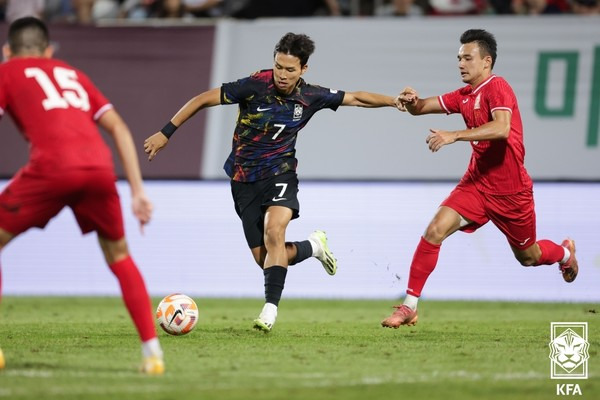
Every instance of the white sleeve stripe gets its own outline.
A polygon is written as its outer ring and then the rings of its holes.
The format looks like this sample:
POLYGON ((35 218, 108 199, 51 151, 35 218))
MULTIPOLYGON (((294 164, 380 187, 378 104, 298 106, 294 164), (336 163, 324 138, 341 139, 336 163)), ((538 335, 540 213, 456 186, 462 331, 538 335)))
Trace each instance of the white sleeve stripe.
POLYGON ((5 111, 4 110, 1 106, 0 108, 0 117, 3 116, 5 111))
POLYGON ((448 109, 445 104, 441 95, 437 97, 439 98, 438 99, 444 110, 445 110, 446 114, 450 114, 450 111, 449 113, 448 109))
POLYGON ((96 121, 107 111, 111 109, 113 109, 113 105, 109 103, 102 107, 95 113, 93 117, 94 121, 96 121))
POLYGON ((512 115, 512 109, 508 107, 496 107, 492 109, 491 108, 491 112, 493 112, 497 110, 502 110, 509 111, 512 115))

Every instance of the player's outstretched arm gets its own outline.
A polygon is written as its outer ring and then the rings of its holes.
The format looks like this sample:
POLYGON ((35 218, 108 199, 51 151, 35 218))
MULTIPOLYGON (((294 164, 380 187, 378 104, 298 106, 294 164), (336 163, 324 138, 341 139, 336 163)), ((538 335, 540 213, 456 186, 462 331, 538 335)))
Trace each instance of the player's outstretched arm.
POLYGON ((390 96, 380 94, 361 91, 356 92, 346 92, 343 99, 342 104, 344 106, 353 106, 373 108, 380 107, 396 107, 394 98, 390 96))
POLYGON ((202 93, 192 98, 182 107, 162 130, 147 138, 144 142, 144 151, 148 156, 148 160, 152 161, 156 154, 166 146, 170 137, 175 131, 179 127, 199 111, 204 108, 215 106, 220 104, 220 88, 215 88, 202 93))
POLYGON ((99 125, 112 137, 116 147, 127 179, 130 186, 132 198, 132 207, 135 217, 139 220, 141 228, 150 221, 153 207, 144 190, 138 159, 131 133, 127 125, 115 110, 112 109, 105 112, 98 121, 99 125))

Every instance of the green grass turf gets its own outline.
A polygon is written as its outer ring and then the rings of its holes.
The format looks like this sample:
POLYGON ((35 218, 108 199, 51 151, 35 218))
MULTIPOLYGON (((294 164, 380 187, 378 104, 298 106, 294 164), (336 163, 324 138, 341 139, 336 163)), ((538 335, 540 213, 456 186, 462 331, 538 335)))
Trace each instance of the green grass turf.
POLYGON ((391 312, 392 303, 385 301, 284 300, 281 304, 277 323, 270 335, 251 330, 252 322, 263 306, 258 299, 196 299, 200 310, 200 320, 195 330, 187 336, 175 337, 159 332, 166 359, 167 373, 160 377, 143 376, 136 371, 141 355, 137 337, 120 298, 5 297, 0 308, 0 347, 4 350, 7 366, 0 374, 0 399, 228 399, 374 400, 379 399, 556 399, 556 383, 578 383, 583 395, 576 398, 600 399, 600 310, 598 305, 531 303, 421 301, 419 325, 394 330, 381 328, 378 323, 391 312), (589 362, 589 380, 550 380, 549 341, 551 321, 588 322, 589 362))

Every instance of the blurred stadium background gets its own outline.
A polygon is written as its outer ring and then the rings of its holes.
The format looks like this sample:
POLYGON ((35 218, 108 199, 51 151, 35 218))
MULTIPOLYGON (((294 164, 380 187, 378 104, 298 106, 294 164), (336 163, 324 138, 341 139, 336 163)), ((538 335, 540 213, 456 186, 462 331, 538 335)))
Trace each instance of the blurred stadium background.
MULTIPOLYGON (((228 153, 237 107, 217 107, 201 113, 179 130, 167 149, 149 164, 141 151, 144 138, 160 129, 183 103, 197 93, 272 66, 273 46, 288 31, 308 33, 318 45, 304 78, 309 82, 348 91, 364 90, 394 95, 409 84, 424 96, 437 95, 462 86, 455 62, 461 33, 468 28, 485 28, 496 35, 499 47, 495 73, 508 79, 518 97, 525 128, 526 166, 534 179, 539 237, 560 241, 566 236, 576 239, 581 270, 577 282, 565 285, 555 267, 523 268, 515 261, 505 239, 491 224, 472 236, 458 233, 445 242, 438 266, 428 283, 424 297, 432 299, 484 299, 600 302, 600 246, 596 235, 600 222, 600 119, 600 17, 568 15, 531 17, 514 16, 392 17, 359 17, 358 12, 346 17, 168 20, 102 20, 93 25, 55 23, 50 32, 57 50, 56 56, 87 72, 117 107, 133 130, 149 194, 156 205, 155 218, 142 236, 131 216, 126 185, 119 183, 131 250, 144 274, 152 296, 182 291, 192 296, 262 297, 262 277, 249 254, 230 196, 222 165, 228 153)), ((428 116, 417 118, 389 109, 368 110, 342 107, 335 113, 323 110, 298 136, 301 218, 290 225, 288 239, 299 240, 315 229, 326 230, 340 265, 337 277, 327 277, 316 260, 292 268, 286 288, 286 296, 332 298, 396 298, 404 293, 412 253, 430 218, 465 170, 471 152, 468 143, 457 143, 431 155, 423 141, 429 128, 460 129, 464 124, 459 116, 428 116)), ((104 264, 93 234, 82 239, 70 210, 64 210, 44 231, 32 230, 10 244, 2 253, 4 293, 10 295, 73 294, 118 295, 118 287, 104 264)), ((0 188, 27 159, 27 145, 7 117, 0 125, 0 188)), ((0 39, 5 42, 7 25, 2 24, 0 39)))

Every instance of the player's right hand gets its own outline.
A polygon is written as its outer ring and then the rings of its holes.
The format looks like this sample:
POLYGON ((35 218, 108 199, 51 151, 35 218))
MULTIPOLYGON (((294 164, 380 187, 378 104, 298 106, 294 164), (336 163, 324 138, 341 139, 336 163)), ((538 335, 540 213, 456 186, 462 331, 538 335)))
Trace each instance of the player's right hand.
POLYGON ((163 133, 159 131, 153 135, 147 138, 144 142, 144 151, 148 156, 148 160, 152 161, 156 154, 161 150, 167 145, 169 140, 163 133))
POLYGON ((153 209, 153 205, 145 193, 137 193, 132 196, 132 208, 134 216, 137 218, 140 224, 140 229, 142 233, 144 232, 143 228, 150 220, 152 215, 153 209))

